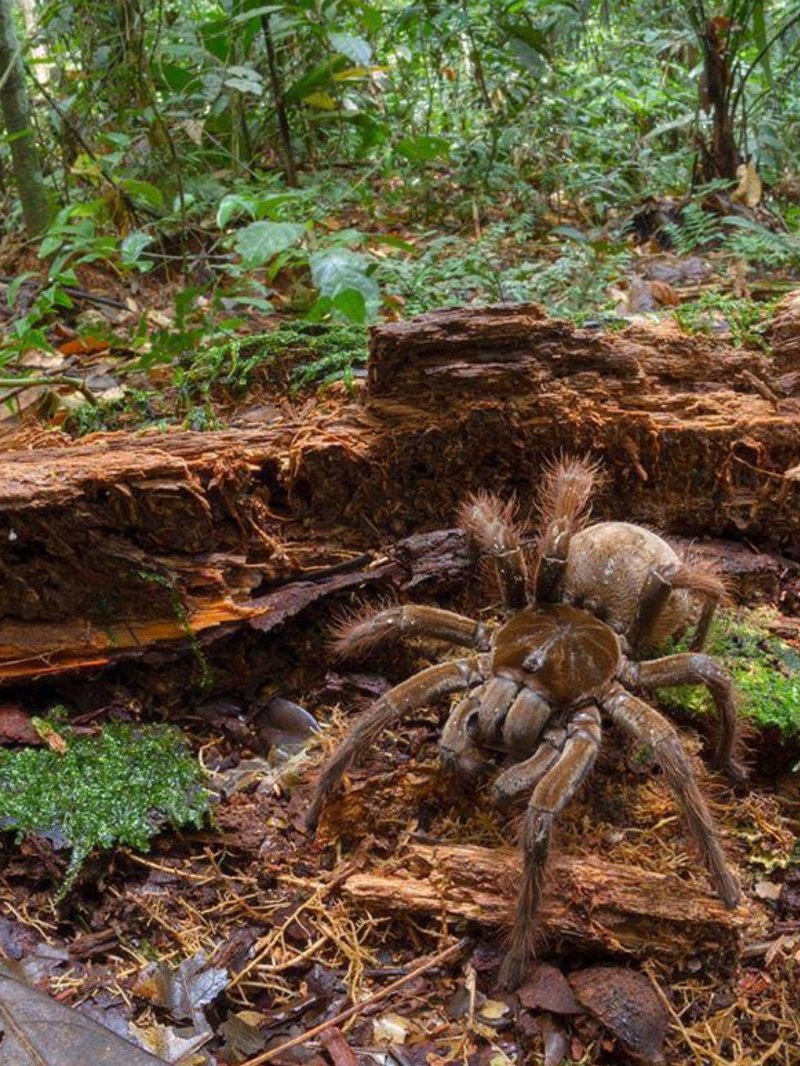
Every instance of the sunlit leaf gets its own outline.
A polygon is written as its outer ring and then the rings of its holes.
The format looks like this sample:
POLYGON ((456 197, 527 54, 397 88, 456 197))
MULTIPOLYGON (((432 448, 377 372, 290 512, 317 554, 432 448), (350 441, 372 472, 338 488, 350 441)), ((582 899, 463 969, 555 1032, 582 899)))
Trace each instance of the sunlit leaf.
POLYGON ((396 144, 397 153, 412 162, 429 161, 439 159, 445 159, 449 156, 450 146, 448 139, 442 136, 420 134, 415 136, 402 139, 396 144))
POLYGON ((329 111, 336 109, 336 102, 330 94, 322 91, 316 91, 303 98, 303 103, 316 108, 329 111))
POLYGON ((130 196, 141 201, 158 210, 162 210, 164 206, 163 192, 156 186, 140 179, 124 178, 119 181, 120 188, 130 196))
POLYGON ((355 64, 362 66, 369 64, 372 58, 372 49, 370 43, 363 38, 344 33, 333 32, 329 34, 329 40, 334 50, 345 56, 355 64))
POLYGON ((250 267, 262 265, 279 253, 297 244, 307 229, 302 224, 269 221, 256 221, 236 232, 233 248, 242 256, 243 265, 250 267))
POLYGON ((340 248, 316 253, 310 257, 312 280, 322 297, 328 297, 338 310, 357 321, 361 321, 376 312, 379 302, 379 290, 376 281, 367 272, 367 264, 364 257, 347 249, 340 248), (350 292, 358 294, 362 302, 349 295, 343 295, 350 292))

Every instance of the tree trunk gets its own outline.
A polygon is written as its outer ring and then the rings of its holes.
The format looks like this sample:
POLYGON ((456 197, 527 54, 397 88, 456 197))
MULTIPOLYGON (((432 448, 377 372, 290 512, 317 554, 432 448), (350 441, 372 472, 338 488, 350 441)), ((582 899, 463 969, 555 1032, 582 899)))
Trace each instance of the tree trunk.
POLYGON ((13 0, 0 0, 0 77, 4 81, 0 90, 0 106, 10 144, 13 170, 20 198, 27 235, 31 237, 39 236, 49 225, 51 213, 31 124, 31 106, 24 78, 24 69, 13 17, 13 0))
POLYGON ((287 184, 291 187, 297 187, 297 177, 292 145, 290 127, 280 71, 272 33, 270 15, 266 13, 261 15, 261 20, 266 49, 270 82, 278 120, 279 134, 287 184))

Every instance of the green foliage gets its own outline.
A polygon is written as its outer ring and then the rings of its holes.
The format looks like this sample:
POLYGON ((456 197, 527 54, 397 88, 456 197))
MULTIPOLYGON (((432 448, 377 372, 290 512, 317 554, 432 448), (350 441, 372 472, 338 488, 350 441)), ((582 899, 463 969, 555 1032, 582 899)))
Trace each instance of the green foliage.
POLYGON ((270 332, 233 338, 199 352, 183 372, 182 383, 187 391, 207 396, 212 389, 221 388, 240 394, 247 389, 258 372, 275 370, 279 364, 287 374, 292 392, 310 386, 319 387, 338 381, 352 384, 354 368, 365 364, 367 359, 367 330, 355 324, 327 324, 301 321, 288 324, 270 332))
MULTIPOLYGON (((771 634, 766 625, 772 612, 766 609, 719 614, 712 625, 707 649, 710 654, 719 657, 731 671, 740 697, 740 713, 760 728, 775 728, 786 740, 800 737, 800 651, 771 634)), ((690 711, 704 714, 711 713, 712 705, 708 693, 699 687, 685 688, 662 689, 658 696, 666 706, 676 705, 690 711)))
POLYGON ((45 836, 72 849, 70 863, 57 897, 62 898, 71 888, 85 860, 94 849, 109 849, 118 844, 146 851, 152 838, 165 827, 200 826, 209 812, 209 793, 203 789, 201 768, 188 751, 182 734, 173 727, 110 722, 97 736, 75 736, 58 713, 47 720, 50 727, 62 736, 65 747, 63 754, 46 747, 18 750, 0 749, 0 828, 13 830, 19 840, 30 835, 45 836))
POLYGON ((673 309, 673 316, 685 332, 691 334, 712 334, 724 330, 730 333, 732 342, 738 346, 767 348, 761 330, 771 319, 777 300, 759 302, 709 290, 693 301, 688 301, 673 309))

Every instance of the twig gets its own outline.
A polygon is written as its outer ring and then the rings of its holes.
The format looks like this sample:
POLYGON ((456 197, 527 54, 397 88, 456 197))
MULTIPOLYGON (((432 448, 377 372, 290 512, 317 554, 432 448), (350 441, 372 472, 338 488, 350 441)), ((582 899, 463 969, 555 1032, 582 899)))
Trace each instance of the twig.
POLYGON ((340 1028, 332 1027, 323 1031, 320 1035, 320 1041, 327 1051, 335 1066, 358 1066, 358 1061, 346 1038, 340 1028))
MULTIPOLYGON (((98 402, 97 398, 94 394, 80 379, 68 376, 42 376, 40 377, 0 377, 0 388, 11 388, 15 390, 15 394, 31 387, 39 386, 58 385, 69 386, 82 393, 88 402, 93 406, 97 406, 98 402)), ((7 397, 0 397, 0 402, 4 401, 7 397)))
POLYGON ((387 998, 400 988, 407 984, 423 973, 460 954, 470 942, 468 938, 463 938, 455 944, 432 956, 400 978, 367 998, 314 1027, 282 1044, 242 1063, 242 1066, 259 1066, 274 1059, 289 1049, 299 1046, 361 1013, 370 1006, 387 998))

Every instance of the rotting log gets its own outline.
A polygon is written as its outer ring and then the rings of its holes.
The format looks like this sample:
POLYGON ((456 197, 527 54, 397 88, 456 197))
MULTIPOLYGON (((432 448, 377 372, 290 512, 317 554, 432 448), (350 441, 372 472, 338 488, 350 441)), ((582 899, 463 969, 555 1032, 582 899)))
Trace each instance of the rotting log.
MULTIPOLYGON (((709 952, 739 954, 745 930, 753 920, 745 905, 731 912, 717 899, 677 877, 595 859, 557 855, 549 862, 541 917, 543 934, 552 946, 562 941, 576 946, 635 955, 696 956, 709 952)), ((383 871, 353 874, 343 883, 342 890, 350 900, 373 912, 426 914, 472 922, 491 929, 500 929, 508 925, 522 870, 517 852, 471 846, 443 845, 411 845, 405 855, 383 871)))
MULTIPOLYGON (((0 457, 0 678, 21 679, 100 665, 153 648, 186 650, 187 642, 241 625, 266 632, 325 596, 373 582, 390 581, 415 594, 422 581, 437 592, 463 580, 468 570, 429 555, 418 571, 403 567, 403 547, 389 559, 380 547, 412 533, 449 525, 465 492, 482 487, 517 495, 527 511, 545 463, 559 449, 602 456, 608 476, 594 515, 630 519, 693 535, 738 535, 762 551, 758 574, 770 569, 777 599, 800 556, 800 332, 793 350, 791 322, 776 325, 779 358, 731 348, 718 340, 635 328, 611 335, 548 320, 538 308, 527 305, 448 311, 374 328, 367 390, 356 400, 329 400, 307 413, 275 408, 265 426, 205 433, 106 434, 58 445, 5 451, 0 457), (775 552, 791 557, 785 568, 775 552)), ((742 576, 756 553, 745 547, 739 561, 742 576)))

